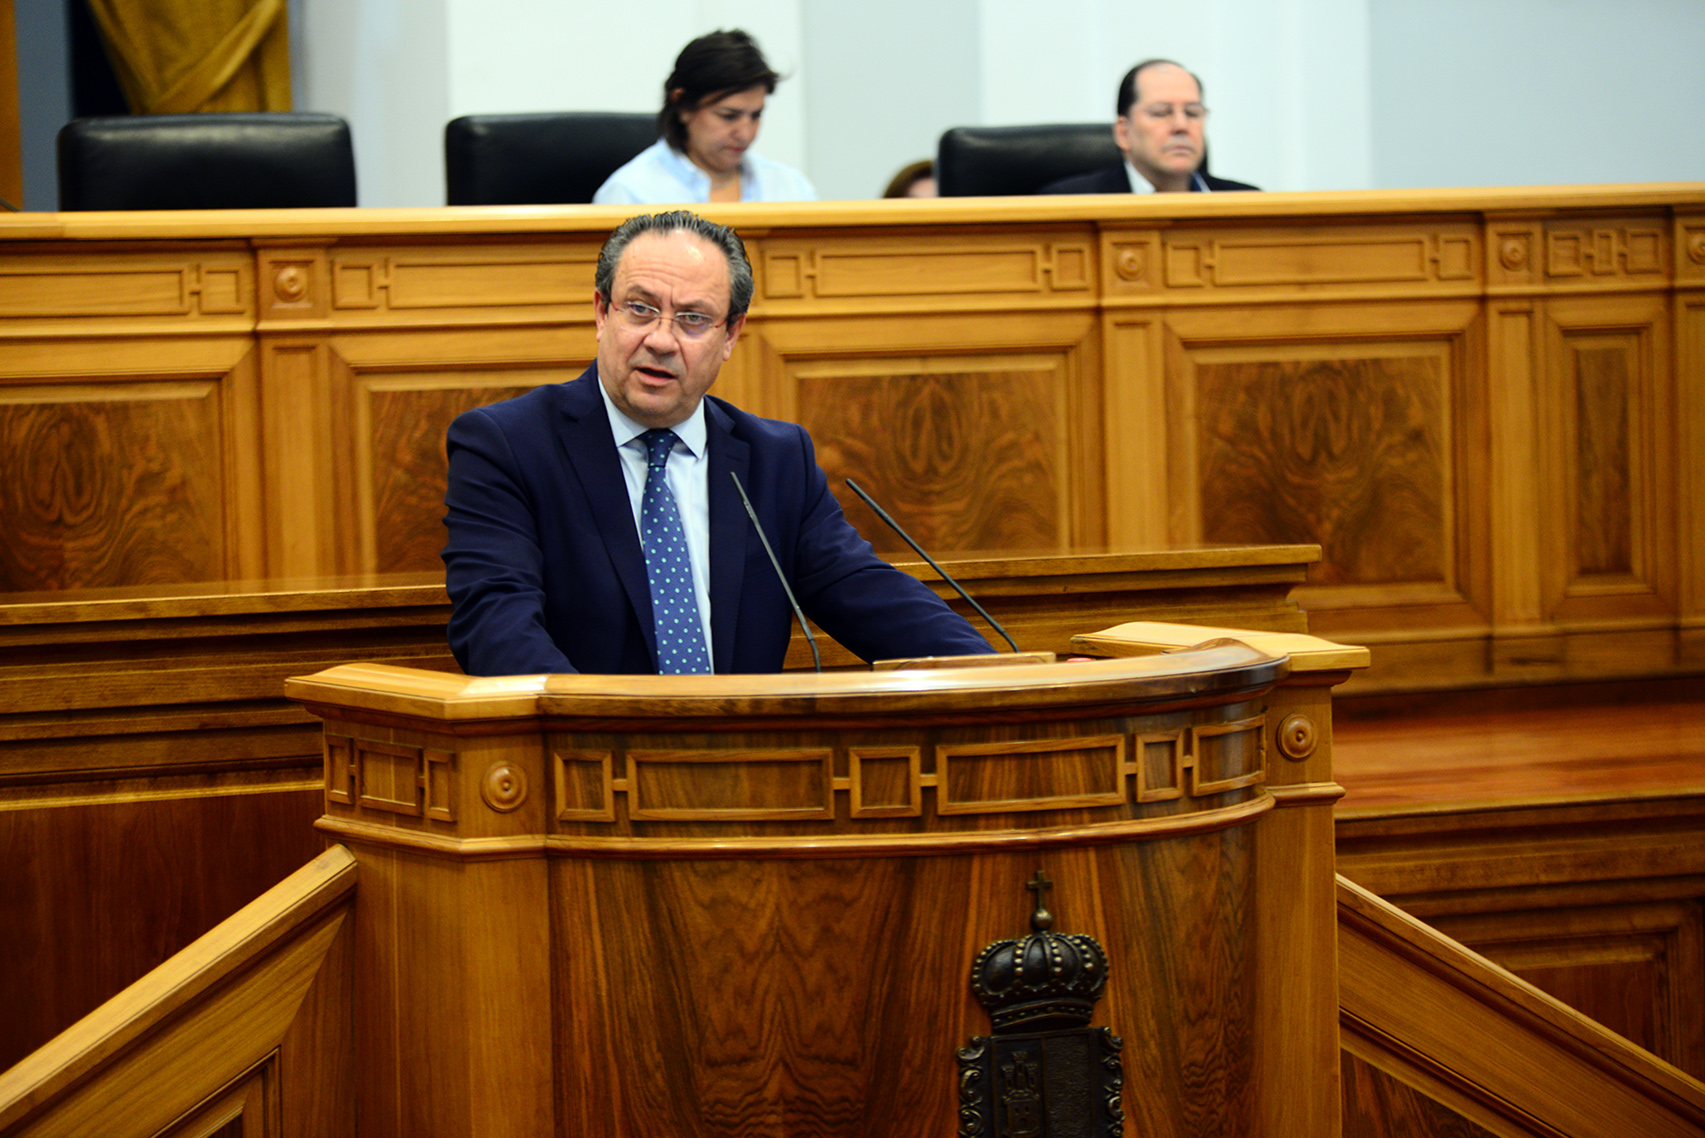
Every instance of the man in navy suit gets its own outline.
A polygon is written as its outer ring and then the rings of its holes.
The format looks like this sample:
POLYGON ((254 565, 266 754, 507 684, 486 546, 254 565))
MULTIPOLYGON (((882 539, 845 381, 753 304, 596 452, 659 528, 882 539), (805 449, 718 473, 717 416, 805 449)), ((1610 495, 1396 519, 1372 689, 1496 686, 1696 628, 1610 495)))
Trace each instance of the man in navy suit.
POLYGON ((1113 135, 1126 160, 1091 172, 1058 180, 1043 187, 1039 192, 1060 194, 1194 191, 1198 192, 1253 191, 1259 187, 1207 174, 1202 168, 1206 153, 1204 129, 1207 110, 1203 104, 1201 83, 1195 76, 1173 61, 1155 58, 1138 64, 1126 74, 1120 85, 1113 135))
POLYGON ((801 607, 821 628, 863 659, 989 653, 988 642, 922 583, 882 561, 843 517, 803 427, 750 415, 706 393, 739 337, 753 290, 752 270, 737 234, 686 211, 632 217, 610 236, 599 257, 594 298, 598 359, 578 379, 464 413, 450 426, 445 561, 453 609, 448 636, 457 661, 472 676, 549 672, 638 673, 679 670, 660 649, 656 622, 665 618, 701 631, 715 672, 780 671, 793 626, 793 613, 742 505, 731 471, 745 488, 801 607), (652 511, 666 497, 672 543, 683 541, 692 585, 654 595, 658 572, 641 541, 642 520, 655 554, 661 544, 652 511), (688 591, 696 603, 679 614, 679 593, 688 591))

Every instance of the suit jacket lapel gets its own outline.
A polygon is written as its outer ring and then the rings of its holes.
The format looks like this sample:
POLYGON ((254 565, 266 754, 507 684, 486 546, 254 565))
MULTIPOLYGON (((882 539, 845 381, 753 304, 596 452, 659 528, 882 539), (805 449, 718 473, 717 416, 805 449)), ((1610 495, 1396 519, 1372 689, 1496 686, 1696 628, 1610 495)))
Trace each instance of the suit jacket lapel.
POLYGON ((713 401, 705 400, 709 472, 710 570, 709 575, 714 671, 722 674, 733 670, 741 593, 744 576, 750 522, 730 475, 732 471, 746 485, 749 476, 750 446, 732 436, 730 420, 713 401))
POLYGON ((654 619, 643 552, 633 518, 630 499, 606 410, 599 389, 595 362, 576 380, 565 387, 564 421, 558 437, 584 494, 613 569, 633 607, 654 663, 656 659, 654 619))

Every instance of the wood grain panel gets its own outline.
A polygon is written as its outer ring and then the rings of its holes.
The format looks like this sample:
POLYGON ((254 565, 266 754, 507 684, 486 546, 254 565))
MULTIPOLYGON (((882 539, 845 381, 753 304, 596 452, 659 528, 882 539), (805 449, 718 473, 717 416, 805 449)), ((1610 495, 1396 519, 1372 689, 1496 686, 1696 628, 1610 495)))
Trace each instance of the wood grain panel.
POLYGON ((1554 496, 1544 519, 1553 566, 1549 582, 1555 619, 1650 621, 1671 608, 1677 528, 1676 495, 1662 488, 1675 485, 1674 407, 1667 314, 1655 298, 1635 294, 1602 299, 1563 297, 1548 302, 1545 449, 1552 465, 1546 479, 1554 496))
POLYGON ((1573 520, 1575 576, 1635 573, 1634 527, 1637 508, 1631 457, 1632 365, 1637 365, 1637 343, 1582 337, 1569 343, 1575 394, 1575 468, 1577 474, 1576 507, 1573 520))
POLYGON ((998 812, 1115 805, 1126 801, 1127 739, 1123 736, 1103 736, 1044 742, 1033 740, 1005 742, 948 744, 936 747, 937 813, 944 814, 998 812))
MULTIPOLYGON (((557 990, 565 1132, 646 1135, 657 1133, 857 1135, 948 1132, 957 1113, 953 1050, 990 1029, 965 980, 970 960, 985 943, 1025 932, 1025 881, 1037 868, 1031 855, 986 858, 889 858, 827 861, 557 862, 551 887, 558 926, 576 948, 562 958, 567 981, 557 990), (603 1074, 613 1068, 627 1075, 618 1091, 603 1074), (597 1000, 573 999, 574 991, 600 993, 597 1000)), ((1252 1039, 1238 1020, 1249 1008, 1226 977, 1248 967, 1248 843, 1234 835, 1046 855, 1057 929, 1096 935, 1109 955, 1108 991, 1094 1018, 1125 1039, 1125 1111, 1135 1134, 1170 1136, 1248 1132, 1251 1107, 1252 1039)))
MULTIPOLYGON (((1475 914, 1440 914, 1429 919, 1435 927, 1645 1049, 1690 1072, 1705 1070, 1705 1009, 1698 998, 1705 969, 1705 902, 1694 900, 1583 904, 1475 914)), ((1551 892, 1551 902, 1567 901, 1567 893, 1551 892)))
POLYGON ((1455 558, 1451 424, 1444 359, 1434 354, 1371 355, 1346 348, 1342 358, 1199 360, 1195 364, 1201 536, 1208 541, 1230 543, 1281 539, 1320 543, 1324 556, 1311 578, 1318 584, 1375 584, 1452 581, 1455 558))
POLYGON ((1342 1056, 1343 1113, 1342 1138, 1390 1138, 1395 1135, 1411 1138, 1496 1138, 1499 1132, 1490 1130, 1463 1116, 1444 1104, 1416 1090, 1349 1052, 1342 1056))
POLYGON ((0 389, 0 451, 9 456, 7 477, 0 484, 0 590, 23 591, 219 579, 226 575, 223 520, 225 491, 219 386, 203 380, 90 386, 17 386, 0 389))
POLYGON ((879 551, 899 555, 908 547, 841 483, 853 477, 931 554, 969 550, 1065 548, 1071 535, 1066 491, 1070 472, 1063 377, 1059 360, 1044 360, 1022 370, 1006 367, 960 372, 929 371, 870 375, 855 367, 814 366, 798 380, 799 420, 812 431, 820 462, 852 522, 879 551))
POLYGON ((316 789, 280 793, 168 799, 148 798, 121 804, 69 805, 35 811, 0 802, 0 908, 0 957, 10 964, 0 971, 0 1006, 7 1008, 0 1037, 0 1070, 10 1066, 311 859, 324 847, 311 827, 322 806, 316 789))
POLYGON ((357 376, 355 395, 358 419, 356 468, 361 502, 359 527, 363 571, 380 573, 442 570, 440 554, 445 542, 443 520, 447 467, 444 436, 452 420, 463 411, 523 394, 538 382, 561 382, 560 372, 527 370, 483 374, 468 372, 357 376))

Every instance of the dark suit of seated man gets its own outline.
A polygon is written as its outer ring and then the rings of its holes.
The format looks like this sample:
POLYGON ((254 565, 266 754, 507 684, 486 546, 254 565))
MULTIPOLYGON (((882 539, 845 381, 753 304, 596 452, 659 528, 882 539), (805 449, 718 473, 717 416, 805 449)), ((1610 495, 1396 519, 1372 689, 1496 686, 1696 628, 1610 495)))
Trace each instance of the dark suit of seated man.
POLYGON ((845 520, 802 426, 754 417, 706 393, 735 345, 754 289, 751 267, 735 232, 684 211, 630 218, 605 242, 596 271, 597 360, 578 379, 464 413, 448 430, 447 545, 443 553, 453 610, 448 635, 455 657, 468 674, 779 672, 793 628, 793 613, 729 476, 739 475, 802 609, 824 630, 862 658, 987 654, 989 643, 920 581, 886 564, 845 520))
POLYGON ((1176 62, 1157 59, 1138 64, 1121 81, 1113 134, 1126 160, 1088 173, 1062 179, 1044 186, 1039 193, 1062 194, 1195 191, 1199 192, 1254 191, 1257 186, 1213 176, 1201 169, 1206 155, 1204 132, 1206 114, 1199 80, 1176 62))

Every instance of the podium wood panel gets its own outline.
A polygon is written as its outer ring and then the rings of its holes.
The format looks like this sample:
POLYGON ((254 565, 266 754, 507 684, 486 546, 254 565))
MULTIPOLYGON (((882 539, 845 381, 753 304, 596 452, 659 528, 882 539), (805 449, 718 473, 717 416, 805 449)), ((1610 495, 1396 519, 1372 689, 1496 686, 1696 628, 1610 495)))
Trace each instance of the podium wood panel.
POLYGON ((327 810, 318 827, 353 852, 360 866, 354 994, 364 1133, 487 1133, 493 1117, 540 1133, 852 1135, 949 1132, 960 1118, 955 1052, 991 1028, 967 981, 973 958, 992 941, 1026 934, 1034 899, 1024 885, 1043 868, 1056 931, 1092 934, 1108 953, 1107 987, 1091 1021, 1121 1035, 1126 1125, 1145 1136, 1256 1132, 1289 1123, 1321 1135, 1336 1132, 1338 1072, 1331 885, 1329 689, 1347 670, 1292 675, 1283 658, 1224 640, 1167 656, 1000 668, 737 677, 462 677, 354 664, 289 681, 289 693, 325 720, 327 810), (1321 726, 1318 747, 1282 743, 1274 731, 1302 716, 1321 726))

